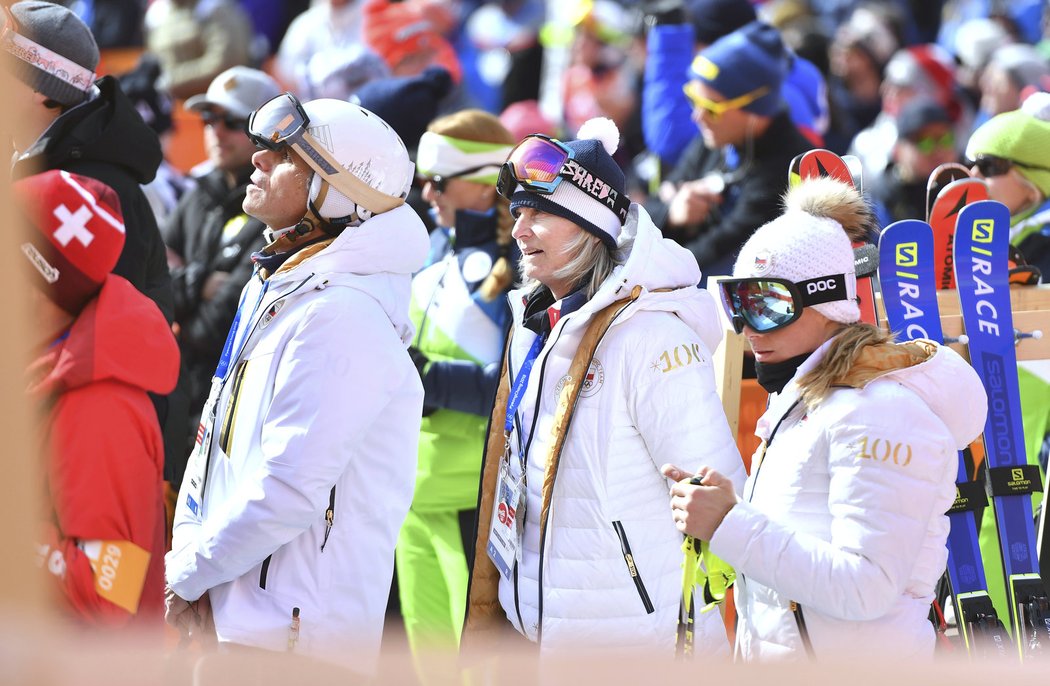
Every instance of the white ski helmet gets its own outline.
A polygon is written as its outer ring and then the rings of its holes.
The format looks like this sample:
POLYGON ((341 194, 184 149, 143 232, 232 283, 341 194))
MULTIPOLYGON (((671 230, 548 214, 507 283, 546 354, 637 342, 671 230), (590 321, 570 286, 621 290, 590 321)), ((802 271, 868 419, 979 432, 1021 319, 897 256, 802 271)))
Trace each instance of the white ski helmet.
MULTIPOLYGON (((385 195, 403 199, 407 197, 414 175, 414 165, 403 142, 396 132, 379 116, 357 105, 334 99, 317 99, 301 105, 310 119, 306 132, 351 174, 368 186, 385 195)), ((350 197, 337 189, 316 168, 310 183, 309 206, 320 218, 341 227, 357 225, 373 216, 374 212, 364 207, 368 200, 350 197)))

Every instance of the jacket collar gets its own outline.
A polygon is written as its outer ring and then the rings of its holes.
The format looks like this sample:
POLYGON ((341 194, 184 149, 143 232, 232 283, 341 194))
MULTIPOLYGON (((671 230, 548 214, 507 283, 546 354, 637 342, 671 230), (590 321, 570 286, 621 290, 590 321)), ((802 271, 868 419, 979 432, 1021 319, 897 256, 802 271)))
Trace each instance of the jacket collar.
POLYGON ((526 296, 523 317, 523 326, 546 339, 560 318, 578 310, 587 302, 586 293, 582 286, 573 291, 557 302, 552 292, 545 286, 541 286, 526 296))
MULTIPOLYGON (((834 380, 833 385, 840 387, 862 388, 873 381, 892 372, 912 367, 932 359, 938 348, 933 342, 920 340, 900 344, 890 343, 867 346, 847 372, 834 380)), ((771 394, 767 409, 760 420, 756 432, 760 437, 767 438, 771 427, 801 395, 798 380, 821 364, 836 337, 833 337, 821 345, 804 361, 800 364, 793 378, 779 394, 771 394)))
POLYGON ((283 252, 269 253, 265 250, 252 253, 251 258, 263 271, 264 279, 282 269, 290 269, 330 244, 332 240, 329 236, 320 236, 313 239, 295 244, 291 249, 283 252))

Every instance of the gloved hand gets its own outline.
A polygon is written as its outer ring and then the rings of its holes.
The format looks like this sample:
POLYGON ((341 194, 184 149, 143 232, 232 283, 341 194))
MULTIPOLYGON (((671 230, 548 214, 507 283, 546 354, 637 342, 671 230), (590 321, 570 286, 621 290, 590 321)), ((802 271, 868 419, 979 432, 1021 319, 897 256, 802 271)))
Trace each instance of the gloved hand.
POLYGON ((429 361, 429 358, 417 348, 411 345, 407 350, 422 380, 425 376, 425 370, 426 366, 429 361))
MULTIPOLYGON (((421 381, 425 381, 426 373, 426 367, 430 360, 423 352, 413 346, 408 348, 408 352, 419 373, 421 381)), ((425 417, 434 413, 438 408, 434 406, 428 406, 426 403, 426 397, 424 397, 424 405, 422 411, 422 416, 425 417)))

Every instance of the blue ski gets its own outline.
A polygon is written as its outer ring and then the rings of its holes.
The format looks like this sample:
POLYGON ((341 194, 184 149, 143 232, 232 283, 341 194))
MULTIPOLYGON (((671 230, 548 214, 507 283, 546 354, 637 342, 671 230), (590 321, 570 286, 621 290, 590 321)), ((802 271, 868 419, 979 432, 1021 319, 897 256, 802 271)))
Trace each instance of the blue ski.
POLYGON ((954 259, 956 277, 971 363, 981 378, 988 395, 988 412, 984 436, 989 481, 1003 560, 1013 640, 1022 660, 1043 650, 1050 651, 1050 603, 1039 573, 1031 497, 1031 493, 1041 485, 1038 466, 1027 464, 1020 409, 1020 398, 1008 276, 1008 259, 1010 216, 1007 207, 996 201, 985 200, 968 205, 959 212, 955 236, 954 259))
POLYGON ((925 338, 939 343, 943 342, 937 299, 933 260, 933 233, 929 224, 924 221, 909 219, 895 222, 884 229, 880 235, 878 276, 890 329, 902 340, 925 338))
MULTIPOLYGON (((950 520, 948 572, 959 632, 968 654, 976 656, 999 656, 1004 655, 1009 637, 1005 632, 988 594, 974 511, 988 505, 982 482, 969 480, 965 452, 959 451, 956 484, 956 501, 947 514, 950 520)), ((933 257, 935 249, 933 231, 928 222, 910 219, 896 222, 882 230, 879 241, 879 281, 889 327, 900 340, 928 339, 941 344, 944 340, 937 298, 937 288, 933 257)))

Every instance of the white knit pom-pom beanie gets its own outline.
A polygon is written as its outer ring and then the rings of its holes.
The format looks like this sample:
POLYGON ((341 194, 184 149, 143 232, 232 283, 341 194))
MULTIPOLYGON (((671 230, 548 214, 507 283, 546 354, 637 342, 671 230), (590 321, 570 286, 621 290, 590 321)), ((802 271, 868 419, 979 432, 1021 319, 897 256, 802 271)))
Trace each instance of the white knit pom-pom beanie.
POLYGON ((762 277, 786 279, 796 284, 826 276, 845 274, 847 299, 813 305, 814 309, 830 320, 843 323, 852 323, 861 319, 856 294, 856 276, 852 242, 863 239, 871 222, 871 213, 861 195, 850 186, 830 178, 807 179, 786 193, 784 214, 756 230, 742 248, 734 267, 734 278, 762 277))

